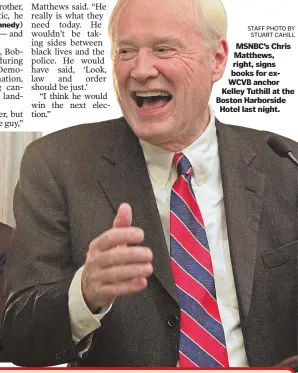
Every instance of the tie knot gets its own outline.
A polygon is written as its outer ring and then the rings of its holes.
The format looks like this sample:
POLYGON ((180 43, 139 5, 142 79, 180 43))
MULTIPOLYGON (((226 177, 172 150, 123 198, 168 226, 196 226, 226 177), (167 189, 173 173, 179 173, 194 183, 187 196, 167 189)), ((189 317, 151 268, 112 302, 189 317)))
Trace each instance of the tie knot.
POLYGON ((191 164, 187 158, 184 154, 180 152, 181 153, 176 153, 173 158, 173 162, 177 169, 178 176, 185 175, 189 175, 191 176, 193 172, 192 173, 192 168, 191 164))

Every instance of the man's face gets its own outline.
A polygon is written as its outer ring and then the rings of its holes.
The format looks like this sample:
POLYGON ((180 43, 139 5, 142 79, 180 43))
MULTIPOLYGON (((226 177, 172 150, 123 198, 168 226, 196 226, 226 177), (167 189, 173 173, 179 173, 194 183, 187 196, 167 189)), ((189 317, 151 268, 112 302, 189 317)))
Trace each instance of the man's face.
POLYGON ((123 8, 115 25, 114 65, 115 83, 117 93, 122 111, 129 124, 138 137, 159 146, 173 150, 179 144, 186 146, 197 138, 204 130, 209 120, 208 102, 213 83, 221 77, 223 71, 218 72, 219 59, 214 51, 204 43, 198 27, 193 1, 173 0, 130 0, 123 8))

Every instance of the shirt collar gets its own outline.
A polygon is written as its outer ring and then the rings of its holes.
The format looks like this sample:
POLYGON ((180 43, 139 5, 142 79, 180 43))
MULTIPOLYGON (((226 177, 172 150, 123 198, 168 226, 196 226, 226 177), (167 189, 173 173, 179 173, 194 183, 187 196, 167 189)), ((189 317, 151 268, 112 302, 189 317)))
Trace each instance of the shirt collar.
MULTIPOLYGON (((210 106, 210 120, 208 126, 200 137, 194 142, 182 151, 189 160, 192 165, 194 173, 194 176, 198 185, 199 185, 206 181, 212 172, 214 161, 218 151, 214 112, 210 106)), ((173 157, 175 153, 167 151, 142 140, 140 140, 141 147, 142 147, 149 174, 150 178, 155 182, 165 187, 170 177, 173 157)))

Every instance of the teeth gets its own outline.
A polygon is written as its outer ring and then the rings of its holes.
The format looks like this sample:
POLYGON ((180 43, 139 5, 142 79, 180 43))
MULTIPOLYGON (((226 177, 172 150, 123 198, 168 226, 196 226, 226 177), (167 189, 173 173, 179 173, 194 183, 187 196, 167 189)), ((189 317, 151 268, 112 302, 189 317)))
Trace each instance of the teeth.
POLYGON ((160 97, 165 97, 168 99, 166 100, 171 100, 172 96, 170 93, 163 91, 150 91, 146 92, 136 91, 136 92, 132 94, 132 97, 135 101, 138 107, 141 108, 143 105, 145 101, 145 100, 149 102, 153 102, 160 97))
POLYGON ((136 96, 139 97, 144 97, 161 96, 166 97, 171 96, 170 93, 162 91, 153 91, 149 92, 136 92, 136 96))

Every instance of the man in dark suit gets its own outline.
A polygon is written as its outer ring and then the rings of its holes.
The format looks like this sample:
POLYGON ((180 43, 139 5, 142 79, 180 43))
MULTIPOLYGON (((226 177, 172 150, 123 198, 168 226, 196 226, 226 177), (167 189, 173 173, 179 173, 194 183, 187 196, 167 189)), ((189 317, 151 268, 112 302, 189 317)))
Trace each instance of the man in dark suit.
MULTIPOLYGON (((117 94, 125 117, 103 123, 87 124, 55 133, 31 144, 25 153, 15 194, 16 229, 13 248, 7 267, 9 296, 2 331, 3 345, 17 365, 50 365, 66 363, 85 366, 175 366, 182 361, 179 344, 182 319, 181 304, 170 265, 169 214, 171 187, 178 175, 172 163, 174 153, 183 152, 193 167, 192 189, 203 216, 211 254, 217 298, 230 366, 271 366, 297 353, 297 197, 296 168, 289 160, 278 157, 266 144, 269 133, 221 124, 216 120, 208 102, 213 83, 222 77, 226 63, 227 53, 225 13, 218 1, 202 1, 197 9, 192 1, 158 1, 131 0, 119 2, 111 19, 112 50, 117 94)), ((290 140, 286 140, 290 147, 297 146, 290 140)))

